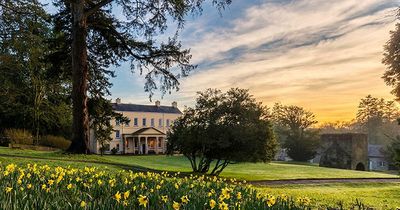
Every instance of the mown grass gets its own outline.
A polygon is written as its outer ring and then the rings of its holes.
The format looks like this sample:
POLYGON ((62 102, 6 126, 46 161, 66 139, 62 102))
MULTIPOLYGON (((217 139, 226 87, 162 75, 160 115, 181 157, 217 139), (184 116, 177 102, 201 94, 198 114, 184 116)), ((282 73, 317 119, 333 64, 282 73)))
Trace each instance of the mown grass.
POLYGON ((393 209, 400 208, 400 182, 396 183, 341 183, 319 184, 284 185, 276 185, 265 187, 257 187, 264 192, 274 194, 285 194, 296 197, 297 196, 305 196, 311 198, 312 201, 324 207, 334 204, 342 203, 346 207, 354 203, 357 199, 368 206, 372 206, 378 209, 393 209))
MULTIPOLYGON (((245 180, 272 180, 295 179, 330 178, 396 178, 400 177, 396 174, 377 172, 357 171, 319 167, 314 164, 286 162, 274 162, 270 163, 241 163, 229 165, 220 176, 231 178, 235 178, 245 180)), ((26 150, 20 150, 0 147, 0 154, 53 159, 68 161, 94 161, 98 163, 111 164, 121 164, 134 167, 136 166, 165 171, 174 171, 191 172, 190 163, 182 156, 170 156, 160 155, 138 156, 106 155, 102 156, 98 155, 68 155, 61 152, 49 152, 26 150)))

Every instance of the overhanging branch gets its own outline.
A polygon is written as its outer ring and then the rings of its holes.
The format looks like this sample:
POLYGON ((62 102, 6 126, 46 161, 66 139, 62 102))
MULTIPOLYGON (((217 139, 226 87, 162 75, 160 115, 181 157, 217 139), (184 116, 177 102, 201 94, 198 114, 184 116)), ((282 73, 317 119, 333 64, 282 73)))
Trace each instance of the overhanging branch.
POLYGON ((98 3, 94 5, 90 8, 87 11, 86 9, 85 16, 87 17, 91 15, 97 11, 102 7, 112 2, 114 0, 105 0, 101 1, 98 3))

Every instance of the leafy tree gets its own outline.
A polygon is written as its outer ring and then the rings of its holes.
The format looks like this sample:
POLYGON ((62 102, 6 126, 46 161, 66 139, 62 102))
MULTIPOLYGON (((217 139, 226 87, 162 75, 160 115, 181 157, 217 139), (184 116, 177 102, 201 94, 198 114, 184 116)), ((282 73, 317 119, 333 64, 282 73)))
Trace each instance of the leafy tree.
POLYGON ((326 122, 321 124, 318 128, 319 129, 321 134, 343 133, 361 132, 360 127, 360 125, 356 120, 352 119, 354 120, 346 121, 326 122))
POLYGON ((276 103, 272 110, 272 115, 274 122, 278 128, 279 135, 286 139, 281 142, 281 146, 287 149, 287 153, 289 157, 296 161, 306 161, 311 159, 315 157, 317 149, 319 145, 319 138, 318 131, 314 130, 309 127, 316 124, 315 115, 311 112, 304 109, 304 108, 292 105, 284 105, 276 103))
POLYGON ((44 10, 39 2, 35 0, 20 0, 16 1, 4 0, 0 0, 0 32, 0 69, 2 76, 0 80, 0 105, 1 109, 0 114, 0 127, 28 128, 35 134, 35 144, 39 143, 39 134, 48 133, 67 135, 67 132, 58 132, 61 130, 67 130, 71 122, 69 120, 70 110, 67 97, 68 81, 51 75, 51 65, 47 57, 52 51, 51 45, 48 41, 55 35, 52 31, 51 18, 44 10))
POLYGON ((219 90, 209 89, 203 92, 199 92, 196 101, 195 107, 186 109, 183 115, 175 121, 168 135, 167 152, 169 154, 176 152, 180 152, 188 158, 194 172, 203 173, 209 172, 211 164, 215 163, 213 168, 209 174, 216 175, 221 173, 229 164, 239 162, 249 161, 253 162, 262 161, 266 162, 272 160, 276 152, 276 148, 277 144, 270 121, 269 121, 266 108, 259 103, 258 104, 248 90, 235 88, 223 93, 219 90))
POLYGON ((382 98, 376 98, 369 95, 360 101, 356 118, 361 127, 364 132, 367 132, 369 138, 369 142, 373 144, 387 144, 389 140, 387 136, 395 137, 397 134, 396 130, 397 125, 396 119, 399 115, 400 111, 395 101, 388 101, 382 98))
MULTIPOLYGON (((145 74, 146 81, 144 89, 152 96, 154 90, 159 89, 164 93, 178 88, 179 83, 178 79, 182 76, 186 76, 195 67, 189 63, 191 58, 190 50, 183 49, 178 39, 178 35, 184 24, 186 16, 191 13, 200 13, 203 0, 168 1, 126 0, 57 0, 55 5, 60 9, 56 17, 56 28, 63 33, 66 43, 70 43, 67 53, 71 56, 72 62, 62 62, 72 69, 73 132, 73 139, 69 152, 82 153, 87 152, 89 123, 87 104, 87 91, 99 91, 103 94, 108 92, 109 82, 107 78, 115 73, 107 69, 112 65, 118 65, 124 62, 130 62, 132 70, 145 74), (171 21, 177 27, 176 32, 171 38, 163 39, 159 35, 164 33, 171 21), (121 11, 117 14, 124 18, 116 18, 116 11, 121 11)), ((212 4, 221 9, 230 4, 232 0, 211 0, 212 4)))
MULTIPOLYGON (((386 43, 384 46, 384 51, 382 63, 387 67, 385 72, 382 78, 383 78, 387 85, 392 87, 393 88, 391 92, 391 93, 397 97, 397 100, 400 100, 400 47, 399 42, 400 44, 400 23, 396 23, 396 25, 395 30, 391 31, 390 32, 390 38, 386 43)), ((398 16, 399 18, 399 13, 398 16)))
POLYGON ((124 124, 131 122, 128 118, 119 113, 114 112, 111 102, 101 97, 99 98, 91 98, 88 103, 89 110, 91 122, 91 127, 94 131, 95 138, 99 142, 101 154, 102 156, 105 150, 105 145, 109 143, 112 139, 111 135, 114 130, 111 124, 112 120, 115 119, 124 124))

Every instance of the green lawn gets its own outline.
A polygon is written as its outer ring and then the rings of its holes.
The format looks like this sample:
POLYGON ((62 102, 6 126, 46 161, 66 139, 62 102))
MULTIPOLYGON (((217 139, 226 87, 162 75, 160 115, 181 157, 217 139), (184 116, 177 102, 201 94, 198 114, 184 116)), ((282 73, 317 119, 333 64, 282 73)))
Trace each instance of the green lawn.
MULTIPOLYGON (((274 162, 270 163, 242 163, 229 165, 220 176, 249 180, 267 180, 290 179, 324 178, 375 178, 380 177, 385 178, 391 178, 398 177, 398 175, 387 173, 347 170, 319 167, 316 165, 311 164, 283 162, 274 162)), ((106 156, 94 155, 66 155, 59 152, 47 152, 27 150, 17 150, 4 147, 0 147, 0 154, 17 155, 21 156, 54 159, 69 161, 83 160, 86 161, 94 161, 106 164, 121 164, 132 167, 136 166, 159 170, 190 172, 190 164, 183 156, 167 156, 161 155, 137 156, 105 155, 106 156)))
POLYGON ((351 203, 355 203, 356 199, 360 200, 368 206, 372 206, 379 209, 393 209, 400 208, 400 182, 398 183, 367 183, 323 184, 292 185, 280 185, 258 188, 266 192, 273 194, 287 194, 294 197, 299 196, 306 196, 312 199, 313 203, 318 203, 319 206, 322 206, 340 202, 348 209, 351 203))

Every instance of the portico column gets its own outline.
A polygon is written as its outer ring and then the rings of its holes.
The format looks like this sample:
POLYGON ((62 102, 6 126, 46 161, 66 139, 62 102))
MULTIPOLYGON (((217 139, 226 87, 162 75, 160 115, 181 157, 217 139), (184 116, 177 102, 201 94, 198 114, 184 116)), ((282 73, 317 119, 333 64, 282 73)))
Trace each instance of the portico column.
POLYGON ((138 138, 137 136, 138 140, 138 143, 137 141, 138 145, 137 143, 138 154, 142 154, 142 152, 143 152, 141 148, 142 148, 141 139, 141 138, 138 134, 138 138))
POLYGON ((156 144, 155 142, 156 154, 158 154, 159 153, 159 149, 158 145, 159 141, 159 137, 156 137, 156 144))
POLYGON ((148 140, 147 142, 148 138, 146 135, 145 140, 145 146, 146 144, 145 149, 145 154, 148 154, 148 140))

